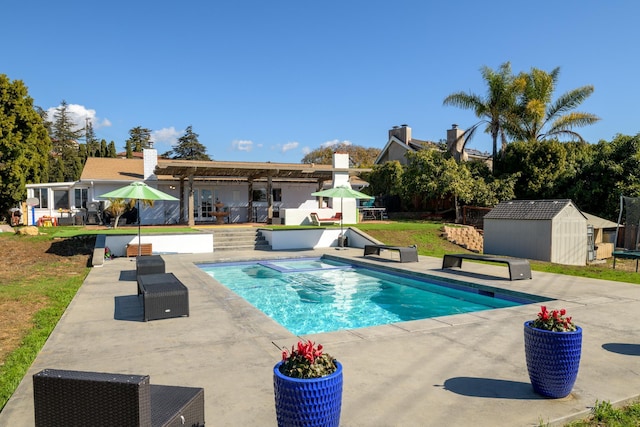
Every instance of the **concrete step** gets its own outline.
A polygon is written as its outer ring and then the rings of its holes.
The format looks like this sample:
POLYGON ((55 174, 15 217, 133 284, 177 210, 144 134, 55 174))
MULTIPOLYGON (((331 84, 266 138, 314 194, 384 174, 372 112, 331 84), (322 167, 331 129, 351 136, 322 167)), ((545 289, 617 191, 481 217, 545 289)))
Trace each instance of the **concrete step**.
POLYGON ((214 239, 214 251, 251 250, 270 250, 271 247, 259 230, 252 228, 240 228, 236 229, 225 229, 213 231, 214 239))

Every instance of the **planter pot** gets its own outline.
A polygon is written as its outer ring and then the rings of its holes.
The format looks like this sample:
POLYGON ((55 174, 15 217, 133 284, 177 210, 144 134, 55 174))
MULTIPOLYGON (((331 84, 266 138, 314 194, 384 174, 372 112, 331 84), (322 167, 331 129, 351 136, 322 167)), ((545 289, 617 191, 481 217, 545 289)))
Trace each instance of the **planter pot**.
POLYGON ((336 361, 337 369, 333 374, 324 377, 312 379, 303 379, 293 378, 283 375, 279 369, 282 361, 274 366, 274 387, 276 411, 278 426, 297 427, 324 427, 339 427, 342 398, 342 386, 343 382, 342 365, 336 361))
POLYGON ((527 321, 524 325, 524 337, 526 361, 530 380, 534 390, 541 395, 553 398, 562 398, 570 394, 577 377, 581 355, 582 333, 582 328, 578 326, 576 331, 568 332, 555 332, 538 329, 531 327, 532 321, 527 321))

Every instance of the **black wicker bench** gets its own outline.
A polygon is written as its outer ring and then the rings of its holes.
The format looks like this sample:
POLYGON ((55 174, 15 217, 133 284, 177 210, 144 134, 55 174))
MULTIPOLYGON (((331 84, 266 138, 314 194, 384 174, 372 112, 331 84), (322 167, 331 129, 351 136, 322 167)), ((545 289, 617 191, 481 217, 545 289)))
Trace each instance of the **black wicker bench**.
POLYGON ((188 291, 187 287, 175 277, 173 273, 158 273, 141 275, 137 277, 138 289, 138 294, 142 295, 144 315, 144 321, 170 318, 184 316, 189 316, 189 310, 188 291))
POLYGON ((442 269, 456 267, 461 267, 463 259, 475 260, 488 262, 503 263, 508 265, 510 280, 528 279, 532 278, 529 261, 525 259, 515 258, 507 258, 478 254, 445 254, 443 260, 442 269))
POLYGON ((133 426, 173 426, 204 426, 204 388, 157 385, 151 385, 149 375, 134 375, 46 369, 33 376, 35 427, 71 427, 90 426, 94 427, 133 426))
POLYGON ((418 262, 418 254, 416 246, 402 247, 382 245, 364 245, 364 256, 371 255, 380 255, 380 250, 386 250, 395 251, 399 252, 399 260, 401 263, 408 262, 418 262))
POLYGON ((136 257, 136 274, 137 276, 141 275, 165 273, 165 264, 163 258, 159 255, 152 255, 148 256, 140 256, 136 257))

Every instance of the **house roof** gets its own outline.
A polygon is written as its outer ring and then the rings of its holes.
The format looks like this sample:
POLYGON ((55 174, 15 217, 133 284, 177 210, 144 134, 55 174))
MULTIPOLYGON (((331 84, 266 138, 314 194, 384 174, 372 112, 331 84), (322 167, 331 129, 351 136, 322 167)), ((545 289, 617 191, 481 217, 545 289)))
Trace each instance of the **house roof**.
POLYGON ((134 181, 144 179, 144 163, 142 159, 101 158, 95 157, 89 157, 86 162, 79 181, 90 181, 94 180, 107 181, 134 181))
POLYGON ((180 160, 167 160, 159 159, 155 171, 156 175, 169 175, 175 177, 229 177, 241 179, 257 179, 270 177, 275 178, 283 178, 328 180, 332 179, 333 172, 347 172, 351 175, 358 175, 362 173, 371 171, 371 169, 343 168, 333 168, 332 165, 259 162, 200 161, 180 160))
MULTIPOLYGON (((348 171, 350 175, 356 176, 372 169, 334 168, 330 165, 248 162, 200 161, 159 159, 155 172, 156 177, 160 180, 172 180, 179 177, 187 177, 191 175, 197 178, 206 179, 233 180, 258 180, 270 177, 284 181, 324 181, 331 180, 335 171, 348 171)), ((92 157, 87 159, 81 175, 80 181, 135 181, 144 179, 144 160, 137 158, 130 159, 122 158, 98 158, 92 157)))
MULTIPOLYGON (((501 202, 488 213, 484 217, 484 219, 500 219, 523 220, 548 220, 552 219, 568 206, 573 205, 571 199, 558 199, 556 200, 514 200, 501 202)), ((581 212, 576 208, 577 212, 581 212)))

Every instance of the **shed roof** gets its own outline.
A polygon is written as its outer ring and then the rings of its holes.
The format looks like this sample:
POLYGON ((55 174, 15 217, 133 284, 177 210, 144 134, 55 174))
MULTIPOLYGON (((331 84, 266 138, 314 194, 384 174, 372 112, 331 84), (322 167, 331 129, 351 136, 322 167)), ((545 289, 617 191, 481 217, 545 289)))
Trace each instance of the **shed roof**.
POLYGON ((555 200, 514 200, 501 202, 483 217, 486 219, 501 219, 524 220, 548 220, 552 219, 566 207, 573 204, 570 199, 559 199, 555 200))
POLYGON ((587 219, 587 223, 595 228, 600 229, 611 228, 615 228, 619 225, 617 223, 585 212, 583 214, 587 219))

